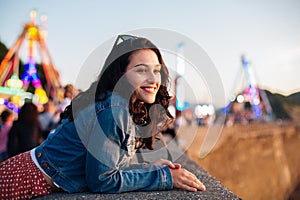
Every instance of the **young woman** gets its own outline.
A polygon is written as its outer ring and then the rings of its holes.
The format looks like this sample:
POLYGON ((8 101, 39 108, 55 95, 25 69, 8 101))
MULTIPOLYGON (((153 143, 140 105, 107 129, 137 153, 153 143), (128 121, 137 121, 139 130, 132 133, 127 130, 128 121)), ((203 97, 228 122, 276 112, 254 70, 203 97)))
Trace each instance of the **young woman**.
POLYGON ((158 48, 148 40, 144 38, 125 35, 119 35, 112 50, 107 58, 97 81, 93 83, 87 91, 81 93, 73 99, 62 115, 62 123, 54 132, 50 134, 46 141, 33 150, 19 155, 0 164, 0 198, 15 198, 21 195, 27 195, 31 197, 48 194, 57 190, 62 190, 71 193, 85 191, 104 193, 117 193, 131 191, 166 190, 177 188, 190 191, 205 190, 205 186, 199 181, 195 175, 184 169, 180 165, 167 160, 160 159, 153 163, 147 164, 143 163, 133 164, 129 163, 137 148, 144 148, 153 149, 154 137, 173 119, 168 110, 170 96, 167 90, 169 74, 158 48))

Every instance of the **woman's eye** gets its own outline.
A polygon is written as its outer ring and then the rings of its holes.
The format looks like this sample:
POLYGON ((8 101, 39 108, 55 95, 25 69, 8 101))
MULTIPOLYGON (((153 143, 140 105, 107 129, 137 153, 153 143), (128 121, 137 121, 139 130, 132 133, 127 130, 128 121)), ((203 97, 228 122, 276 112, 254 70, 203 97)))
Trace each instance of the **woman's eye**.
POLYGON ((146 73, 148 71, 145 69, 137 69, 137 72, 140 73, 146 73))
POLYGON ((157 69, 155 70, 154 71, 155 74, 160 74, 161 72, 161 70, 159 69, 157 69))

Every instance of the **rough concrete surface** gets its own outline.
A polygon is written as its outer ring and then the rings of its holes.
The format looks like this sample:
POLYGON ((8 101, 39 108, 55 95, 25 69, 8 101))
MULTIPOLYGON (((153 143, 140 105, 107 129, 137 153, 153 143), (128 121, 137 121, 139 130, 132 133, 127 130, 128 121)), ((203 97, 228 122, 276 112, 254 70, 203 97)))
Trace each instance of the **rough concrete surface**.
POLYGON ((172 161, 180 163, 183 167, 192 172, 203 182, 207 189, 206 193, 201 191, 195 192, 191 192, 180 190, 159 191, 143 192, 132 192, 117 194, 103 194, 81 193, 70 194, 66 193, 55 193, 45 196, 37 198, 41 200, 54 199, 65 199, 63 200, 72 199, 94 199, 109 200, 116 199, 123 200, 128 199, 132 200, 147 199, 162 199, 166 200, 171 199, 183 199, 187 200, 192 199, 198 199, 205 200, 203 199, 226 200, 236 200, 241 199, 226 188, 218 181, 209 174, 201 167, 194 162, 184 153, 179 150, 173 145, 172 147, 168 146, 169 151, 171 152, 171 156, 177 159, 172 161))

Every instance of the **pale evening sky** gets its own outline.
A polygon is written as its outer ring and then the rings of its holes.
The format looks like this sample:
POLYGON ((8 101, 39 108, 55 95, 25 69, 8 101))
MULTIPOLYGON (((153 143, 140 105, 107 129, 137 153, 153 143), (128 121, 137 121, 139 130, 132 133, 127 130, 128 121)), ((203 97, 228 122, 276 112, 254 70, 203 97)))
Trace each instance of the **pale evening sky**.
POLYGON ((62 1, 54 0, 28 0, 24 1, 12 0, 0 0, 0 39, 7 47, 11 47, 21 32, 23 24, 30 21, 29 14, 32 9, 36 9, 38 18, 43 14, 47 14, 47 45, 54 63, 60 74, 62 84, 74 83, 79 72, 81 66, 92 51, 104 42, 119 33, 147 27, 152 27, 173 30, 188 37, 200 45, 215 64, 224 85, 226 96, 230 93, 240 67, 240 55, 245 54, 252 64, 260 87, 287 94, 300 90, 300 0, 271 0, 237 1, 232 0, 214 1, 187 1, 171 0, 161 1, 157 0, 147 1, 132 0, 126 1, 119 1, 113 0, 109 1, 91 0, 82 1, 66 0, 62 1))

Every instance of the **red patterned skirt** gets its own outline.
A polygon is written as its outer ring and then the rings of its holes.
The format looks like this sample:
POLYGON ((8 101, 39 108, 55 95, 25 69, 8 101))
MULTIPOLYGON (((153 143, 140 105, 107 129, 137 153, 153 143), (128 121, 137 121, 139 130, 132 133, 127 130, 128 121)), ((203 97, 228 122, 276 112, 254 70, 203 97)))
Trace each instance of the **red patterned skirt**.
POLYGON ((18 155, 11 158, 0 163, 0 199, 30 199, 34 197, 50 194, 52 191, 51 186, 47 182, 44 177, 42 173, 34 163, 30 155, 30 151, 26 152, 18 155))

